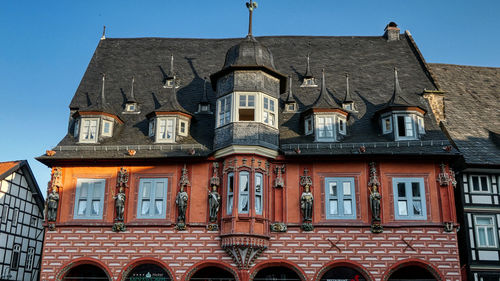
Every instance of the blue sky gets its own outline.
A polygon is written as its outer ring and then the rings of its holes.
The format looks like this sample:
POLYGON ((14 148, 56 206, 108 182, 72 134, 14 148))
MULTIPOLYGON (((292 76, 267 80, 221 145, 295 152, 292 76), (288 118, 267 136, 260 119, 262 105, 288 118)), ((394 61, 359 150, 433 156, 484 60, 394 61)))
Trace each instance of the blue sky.
MULTIPOLYGON (((2 106, 0 112, 0 162, 27 158, 44 193, 51 170, 33 159, 57 144, 66 133, 69 114, 68 105, 80 81, 101 36, 103 24, 107 26, 107 37, 115 38, 134 37, 169 37, 214 38, 241 37, 247 35, 248 13, 243 0, 184 1, 158 0, 97 0, 45 1, 4 0, 0 9, 0 95, 2 106)), ((386 24, 394 20, 403 31, 409 29, 427 62, 500 67, 500 1, 430 0, 409 1, 405 0, 380 1, 366 0, 311 0, 307 1, 283 0, 260 0, 254 15, 254 36, 273 35, 380 36, 386 24)))

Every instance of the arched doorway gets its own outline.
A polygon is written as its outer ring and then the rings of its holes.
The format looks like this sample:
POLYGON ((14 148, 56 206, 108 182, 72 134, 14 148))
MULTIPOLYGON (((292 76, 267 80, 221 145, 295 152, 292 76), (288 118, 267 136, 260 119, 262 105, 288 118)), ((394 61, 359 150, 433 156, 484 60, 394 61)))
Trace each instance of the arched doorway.
POLYGON ((81 264, 70 269, 67 273, 62 280, 67 281, 83 281, 81 280, 90 281, 97 281, 110 280, 110 279, 104 270, 97 266, 90 264, 81 264))
POLYGON ((221 268, 213 266, 209 266, 201 269, 194 273, 192 277, 188 280, 195 281, 235 281, 236 279, 231 272, 221 268))
POLYGON ((414 265, 408 265, 406 266, 402 266, 392 273, 388 279, 390 281, 412 281, 410 280, 417 281, 415 280, 422 281, 437 281, 436 277, 429 271, 425 268, 420 266, 414 265))
POLYGON ((272 267, 268 267, 261 270, 256 274, 253 280, 254 281, 267 281, 271 280, 282 281, 301 281, 301 279, 298 274, 291 269, 290 269, 286 267, 279 266, 276 266, 272 267))
POLYGON ((140 281, 144 280, 153 281, 169 281, 171 280, 170 276, 166 270, 159 266, 155 264, 148 263, 144 263, 135 267, 130 271, 124 281, 140 281))
POLYGON ((359 271, 353 268, 344 266, 337 266, 339 267, 334 267, 330 269, 322 276, 320 280, 323 281, 332 280, 363 281, 367 281, 366 277, 359 271))

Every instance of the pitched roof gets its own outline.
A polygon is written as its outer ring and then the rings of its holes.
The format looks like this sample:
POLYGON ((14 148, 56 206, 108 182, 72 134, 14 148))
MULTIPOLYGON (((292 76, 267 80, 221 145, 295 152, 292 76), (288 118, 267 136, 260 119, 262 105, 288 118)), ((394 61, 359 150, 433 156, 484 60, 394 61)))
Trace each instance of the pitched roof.
POLYGON ((4 179, 7 176, 12 173, 13 168, 14 168, 22 161, 10 161, 8 162, 0 162, 0 180, 4 179))
MULTIPOLYGON (((336 104, 341 103, 345 90, 345 80, 344 73, 349 72, 354 86, 350 88, 357 112, 352 114, 348 126, 348 134, 341 143, 384 143, 392 141, 381 135, 373 119, 374 113, 382 108, 392 96, 394 87, 392 77, 394 67, 400 69, 399 81, 405 90, 402 94, 408 102, 426 109, 428 113, 425 117, 426 132, 421 141, 436 140, 446 140, 421 94, 424 89, 435 89, 435 85, 410 35, 405 33, 399 40, 389 42, 383 36, 363 37, 295 36, 259 37, 255 39, 272 53, 277 73, 291 75, 293 80, 293 94, 299 110, 295 113, 279 113, 280 145, 314 143, 310 136, 304 136, 300 113, 310 108, 320 98, 321 88, 300 87, 304 74, 304 59, 298 55, 313 51, 315 63, 310 65, 311 71, 317 73, 324 68, 327 74, 328 86, 328 97, 336 104)), ((204 77, 220 72, 225 62, 226 54, 230 48, 240 43, 243 39, 197 39, 153 38, 107 39, 100 41, 70 105, 73 110, 87 107, 88 100, 95 101, 100 97, 100 73, 106 73, 106 100, 124 123, 111 138, 104 140, 99 144, 79 144, 69 132, 55 149, 57 154, 45 159, 58 159, 74 156, 73 150, 83 147, 159 146, 148 137, 148 124, 145 115, 168 103, 172 96, 172 91, 163 91, 163 80, 170 61, 166 59, 172 54, 180 59, 176 61, 176 79, 180 80, 176 94, 179 105, 193 116, 203 95, 204 77), (141 104, 141 114, 122 114, 126 99, 125 93, 130 92, 130 79, 135 76, 134 92, 137 102, 141 104)), ((183 150, 188 146, 201 146, 212 150, 215 114, 194 117, 190 130, 190 136, 170 146, 174 151, 178 144, 183 150)), ((207 88, 208 100, 215 109, 215 94, 212 86, 207 88)), ((171 153, 158 150, 157 157, 166 157, 171 153)), ((282 102, 287 99, 288 94, 284 91, 281 95, 282 102)), ((100 157, 100 153, 95 152, 95 157, 100 157)), ((427 153, 425 149, 420 153, 427 153)))
POLYGON ((439 82, 444 94, 446 120, 444 124, 450 136, 464 157, 467 164, 500 165, 500 145, 497 138, 500 133, 500 68, 468 66, 443 64, 428 64, 439 82))

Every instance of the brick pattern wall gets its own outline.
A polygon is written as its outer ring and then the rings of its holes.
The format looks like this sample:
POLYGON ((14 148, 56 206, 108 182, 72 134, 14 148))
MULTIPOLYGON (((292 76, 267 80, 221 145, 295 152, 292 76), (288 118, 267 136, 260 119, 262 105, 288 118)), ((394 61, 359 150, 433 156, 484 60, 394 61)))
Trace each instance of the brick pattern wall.
MULTIPOLYGON (((270 260, 287 260, 304 271, 308 280, 314 280, 318 272, 327 264, 336 260, 349 260, 361 265, 376 280, 382 280, 387 270, 400 261, 408 259, 419 259, 433 265, 449 281, 461 281, 456 232, 446 233, 440 227, 424 228, 390 228, 379 234, 372 234, 368 228, 338 227, 317 227, 311 232, 303 232, 297 227, 290 227, 286 233, 272 233, 269 248, 256 260, 255 264, 260 264, 270 260), (332 246, 331 241, 336 244, 337 248, 332 246), (409 247, 402 239, 408 242, 409 247)), ((220 246, 220 239, 217 232, 210 232, 201 227, 190 227, 185 231, 176 231, 170 227, 144 228, 130 227, 125 233, 114 233, 110 229, 77 227, 68 228, 60 227, 53 231, 47 231, 44 249, 41 280, 55 280, 56 276, 69 261, 85 257, 99 260, 109 268, 113 280, 119 280, 120 274, 131 261, 141 258, 149 257, 161 260, 170 268, 176 281, 182 281, 186 273, 197 263, 218 261, 236 267, 232 260, 220 246)))

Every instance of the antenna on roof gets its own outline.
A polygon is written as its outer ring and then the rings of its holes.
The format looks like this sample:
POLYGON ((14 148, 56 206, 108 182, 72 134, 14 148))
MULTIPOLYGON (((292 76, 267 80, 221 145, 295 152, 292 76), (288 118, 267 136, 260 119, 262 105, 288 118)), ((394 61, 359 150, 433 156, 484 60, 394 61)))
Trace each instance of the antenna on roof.
POLYGON ((251 2, 246 2, 246 7, 248 8, 249 12, 249 20, 248 37, 252 37, 252 18, 253 10, 257 8, 257 3, 251 0, 249 1, 251 2))
POLYGON ((103 29, 103 31, 101 39, 102 40, 106 39, 105 34, 106 30, 106 26, 104 24, 103 29))

